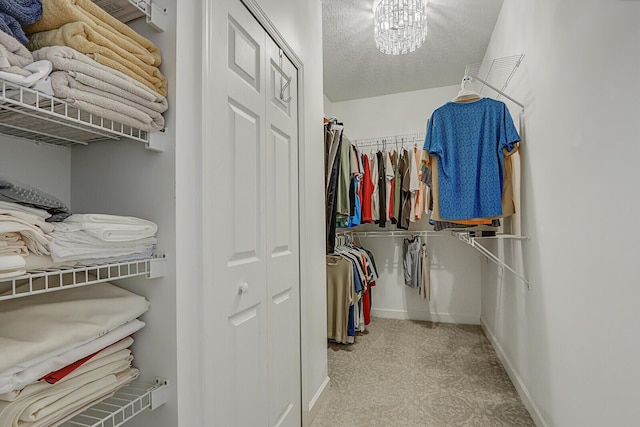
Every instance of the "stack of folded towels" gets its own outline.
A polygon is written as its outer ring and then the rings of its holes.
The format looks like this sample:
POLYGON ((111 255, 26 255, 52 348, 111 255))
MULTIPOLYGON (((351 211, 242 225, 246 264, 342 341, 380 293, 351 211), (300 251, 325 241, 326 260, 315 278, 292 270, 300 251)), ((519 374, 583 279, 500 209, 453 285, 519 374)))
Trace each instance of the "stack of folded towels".
POLYGON ((105 118, 105 126, 120 130, 120 125, 149 132, 160 131, 166 126, 163 114, 168 108, 167 98, 167 81, 158 68, 161 62, 160 51, 153 43, 110 15, 90 0, 0 0, 0 79, 17 86, 4 94, 7 98, 18 97, 18 86, 28 87, 49 95, 54 95, 80 110, 105 118), (32 15, 34 20, 22 21, 29 38, 19 37, 2 26, 2 13, 6 10, 19 10, 28 8, 38 9, 39 13, 21 14, 21 19, 32 15), (20 42, 28 43, 26 49, 20 42))
POLYGON ((50 427, 57 426, 93 405, 111 396, 119 389, 138 377, 139 371, 131 366, 133 358, 129 348, 133 342, 131 335, 143 327, 144 323, 136 318, 148 311, 149 305, 146 299, 108 283, 94 285, 0 302, 0 427, 50 427))
POLYGON ((0 176, 0 279, 18 276, 26 271, 73 265, 77 263, 88 265, 143 259, 152 257, 155 252, 157 225, 150 221, 135 217, 103 214, 72 214, 65 204, 53 196, 28 185, 0 176))
POLYGON ((54 229, 50 234, 55 240, 48 245, 54 262, 61 262, 75 260, 83 264, 100 264, 110 262, 125 261, 152 257, 155 249, 157 227, 155 223, 140 218, 102 214, 73 214, 62 222, 54 224, 54 229))

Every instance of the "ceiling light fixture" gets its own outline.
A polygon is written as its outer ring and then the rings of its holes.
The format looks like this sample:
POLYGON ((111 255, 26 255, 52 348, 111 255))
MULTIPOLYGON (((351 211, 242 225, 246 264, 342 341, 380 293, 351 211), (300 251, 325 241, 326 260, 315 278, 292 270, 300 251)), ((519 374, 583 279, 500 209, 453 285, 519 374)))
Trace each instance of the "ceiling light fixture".
POLYGON ((427 33, 426 8, 427 0, 381 0, 375 10, 374 23, 374 34, 377 48, 383 53, 397 55, 412 52, 418 48, 424 43, 427 33))

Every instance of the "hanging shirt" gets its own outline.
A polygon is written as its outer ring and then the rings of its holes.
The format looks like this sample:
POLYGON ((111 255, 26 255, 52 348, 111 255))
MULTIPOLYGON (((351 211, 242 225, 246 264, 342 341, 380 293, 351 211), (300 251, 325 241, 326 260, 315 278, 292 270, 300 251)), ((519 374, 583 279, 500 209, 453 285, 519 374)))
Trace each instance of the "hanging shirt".
POLYGON ((371 201, 373 189, 373 184, 371 180, 370 166, 368 156, 363 154, 363 166, 364 170, 362 188, 363 188, 362 211, 362 223, 371 223, 373 219, 372 216, 372 210, 371 201))
POLYGON ((432 155, 438 156, 440 217, 451 220, 460 220, 498 216, 502 214, 503 162, 503 148, 510 152, 520 139, 506 105, 502 102, 488 98, 483 98, 478 101, 466 103, 448 102, 434 111, 428 126, 424 147, 432 155))
POLYGON ((379 219, 379 195, 378 184, 379 180, 378 163, 377 154, 372 154, 370 162, 370 171, 372 187, 371 206, 372 216, 372 220, 377 223, 379 219))
POLYGON ((392 162, 390 153, 384 153, 385 163, 386 192, 387 217, 390 221, 393 216, 393 179, 395 174, 392 162))
POLYGON ((388 214, 386 207, 387 198, 386 197, 386 171, 385 173, 386 160, 385 162, 386 153, 382 152, 377 152, 378 164, 378 190, 379 194, 378 198, 379 208, 379 227, 383 228, 386 227, 387 218, 388 214))

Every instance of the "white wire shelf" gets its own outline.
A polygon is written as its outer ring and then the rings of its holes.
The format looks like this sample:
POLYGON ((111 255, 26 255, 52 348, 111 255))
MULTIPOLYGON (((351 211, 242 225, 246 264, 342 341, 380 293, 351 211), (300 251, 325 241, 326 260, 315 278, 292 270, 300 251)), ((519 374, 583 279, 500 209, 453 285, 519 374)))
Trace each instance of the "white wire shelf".
POLYGON ((466 65, 465 70, 465 76, 471 77, 481 83, 481 87, 476 91, 481 95, 486 87, 491 89, 497 93, 496 100, 503 96, 519 106, 524 110, 524 105, 518 101, 506 94, 505 91, 511 80, 515 72, 522 62, 525 54, 518 54, 510 56, 488 60, 473 64, 466 65))
POLYGON ((140 276, 151 278, 163 276, 162 267, 165 257, 160 257, 88 266, 78 266, 30 271, 20 276, 0 279, 0 301, 57 291, 104 282, 140 276))
POLYGON ((99 116, 79 109, 60 99, 29 88, 23 87, 0 79, 0 134, 7 135, 39 143, 63 146, 68 146, 77 144, 86 145, 92 142, 125 138, 142 142, 149 143, 149 133, 99 116))
POLYGON ((168 387, 166 379, 158 378, 155 385, 147 385, 139 383, 133 383, 119 390, 111 397, 93 406, 82 413, 61 424, 62 427, 115 427, 120 426, 146 410, 153 410, 167 401, 167 391, 168 387))

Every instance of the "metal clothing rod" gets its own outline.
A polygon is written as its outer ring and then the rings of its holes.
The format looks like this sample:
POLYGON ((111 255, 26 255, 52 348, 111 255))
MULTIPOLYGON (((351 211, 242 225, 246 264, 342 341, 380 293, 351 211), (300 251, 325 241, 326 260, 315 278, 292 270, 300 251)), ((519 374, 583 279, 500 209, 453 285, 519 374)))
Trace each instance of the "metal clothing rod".
POLYGON ((423 142, 425 137, 425 133, 413 133, 415 134, 410 134, 387 136, 378 137, 353 140, 351 142, 358 147, 362 147, 379 145, 384 143, 387 144, 403 144, 419 142, 423 142))
POLYGON ((480 78, 473 74, 469 74, 467 75, 477 80, 490 88, 516 104, 521 107, 522 110, 524 110, 524 105, 508 95, 501 90, 498 89, 484 80, 480 78))
POLYGON ((448 236, 452 235, 448 232, 430 231, 423 230, 419 231, 411 231, 405 230, 407 231, 344 231, 339 235, 350 235, 356 237, 403 237, 426 236, 448 236))

